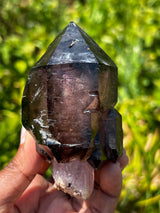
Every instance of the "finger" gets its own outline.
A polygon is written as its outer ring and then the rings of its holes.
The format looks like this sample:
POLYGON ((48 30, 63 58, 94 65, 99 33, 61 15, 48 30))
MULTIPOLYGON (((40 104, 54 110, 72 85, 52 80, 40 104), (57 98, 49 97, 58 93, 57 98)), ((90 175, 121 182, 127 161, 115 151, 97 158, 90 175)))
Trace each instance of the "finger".
POLYGON ((86 201, 88 206, 87 211, 84 212, 89 213, 94 212, 101 213, 111 213, 115 212, 116 207, 118 202, 119 197, 111 197, 111 196, 104 193, 100 190, 95 190, 93 193, 92 198, 88 201, 86 201))
POLYGON ((127 154, 126 156, 126 151, 124 148, 123 153, 123 154, 118 160, 118 161, 120 164, 121 170, 123 170, 127 165, 129 161, 127 154))
POLYGON ((25 133, 25 142, 20 145, 18 152, 14 159, 17 163, 20 169, 23 173, 28 175, 32 174, 34 175, 38 173, 43 174, 48 168, 50 164, 48 163, 37 153, 36 148, 36 144, 34 139, 26 130, 25 133))
POLYGON ((42 172, 42 173, 46 170, 49 165, 44 161, 36 151, 36 149, 35 142, 33 138, 30 134, 26 132, 25 139, 25 143, 21 144, 16 155, 12 161, 1 171, 0 172, 0 207, 2 212, 7 212, 8 210, 13 204, 20 196, 27 187, 38 172, 42 172))
POLYGON ((104 162, 97 173, 96 178, 98 177, 100 188, 95 190, 92 196, 92 200, 90 204, 90 210, 94 212, 109 212, 113 213, 117 205, 122 186, 122 175, 121 170, 123 170, 128 163, 128 158, 124 149, 123 155, 118 159, 118 162, 114 163, 107 161, 109 162, 104 162))
POLYGON ((99 172, 99 183, 103 191, 108 194, 112 196, 119 196, 121 189, 122 181, 122 177, 121 170, 123 170, 126 166, 128 163, 128 157, 127 157, 125 149, 123 151, 123 155, 120 157, 116 163, 113 163, 109 161, 104 164, 100 169, 100 173, 99 171, 96 172, 99 172))
POLYGON ((102 191, 107 194, 113 197, 119 196, 121 190, 122 182, 122 176, 121 172, 120 163, 118 162, 114 163, 110 162, 107 162, 100 170, 99 184, 101 188, 102 191))
POLYGON ((39 201, 41 197, 41 196, 45 196, 45 194, 50 184, 43 176, 37 174, 31 183, 24 192, 21 196, 16 202, 15 206, 19 209, 20 212, 32 212, 34 208, 35 212, 38 209, 39 201))
POLYGON ((109 161, 105 161, 101 163, 100 167, 95 173, 96 188, 95 189, 91 197, 88 201, 80 201, 74 198, 72 198, 72 204, 75 210, 79 211, 81 210, 83 205, 85 204, 86 206, 86 213, 89 212, 109 212, 113 213, 116 207, 119 197, 122 185, 122 176, 121 171, 125 168, 128 163, 128 157, 127 157, 125 149, 124 148, 123 155, 119 158, 117 163, 113 163, 109 161))
POLYGON ((36 176, 32 182, 27 189, 16 203, 16 207, 18 208, 20 212, 33 212, 33 208, 35 212, 43 212, 47 213, 55 211, 59 213, 74 213, 71 205, 67 198, 66 194, 61 191, 56 190, 51 183, 50 183, 40 175, 36 175, 36 176))
POLYGON ((113 213, 116 207, 119 197, 121 189, 122 183, 122 176, 121 172, 120 163, 119 162, 115 163, 109 162, 105 162, 99 170, 97 170, 98 176, 96 174, 96 178, 98 177, 99 180, 95 180, 98 181, 99 187, 96 187, 90 199, 87 201, 86 202, 88 206, 88 210, 85 212, 99 212, 103 213, 104 212, 113 213))

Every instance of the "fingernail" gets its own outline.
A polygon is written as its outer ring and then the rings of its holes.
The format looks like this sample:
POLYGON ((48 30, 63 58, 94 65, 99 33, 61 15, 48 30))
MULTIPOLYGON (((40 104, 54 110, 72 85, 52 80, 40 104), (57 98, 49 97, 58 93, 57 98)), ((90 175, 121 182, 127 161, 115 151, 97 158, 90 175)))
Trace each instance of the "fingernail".
POLYGON ((24 127, 22 125, 21 132, 20 141, 20 145, 24 143, 25 141, 25 135, 26 131, 24 127))

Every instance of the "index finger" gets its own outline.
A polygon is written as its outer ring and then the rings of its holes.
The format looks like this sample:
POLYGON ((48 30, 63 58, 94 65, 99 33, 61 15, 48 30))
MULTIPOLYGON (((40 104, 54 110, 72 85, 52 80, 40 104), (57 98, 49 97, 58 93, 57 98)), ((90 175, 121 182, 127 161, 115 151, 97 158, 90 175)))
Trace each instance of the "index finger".
POLYGON ((37 173, 43 173, 49 166, 49 165, 36 151, 35 141, 34 140, 32 136, 27 132, 26 131, 25 142, 21 144, 16 155, 13 159, 0 173, 0 210, 6 212, 9 210, 9 209, 21 195, 25 190, 31 182, 37 173))

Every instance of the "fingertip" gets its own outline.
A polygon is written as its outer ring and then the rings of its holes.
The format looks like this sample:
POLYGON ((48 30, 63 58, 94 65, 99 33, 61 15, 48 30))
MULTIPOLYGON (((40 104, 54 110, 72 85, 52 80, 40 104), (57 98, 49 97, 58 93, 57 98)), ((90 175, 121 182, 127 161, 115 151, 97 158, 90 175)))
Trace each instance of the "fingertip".
POLYGON ((120 162, 120 167, 122 171, 128 164, 129 160, 129 159, 126 153, 126 151, 124 148, 122 156, 118 159, 119 164, 120 162))
POLYGON ((121 172, 120 163, 118 162, 114 163, 110 162, 107 162, 101 169, 100 174, 99 181, 101 189, 106 193, 111 196, 118 197, 120 193, 122 185, 122 176, 121 172))
POLYGON ((0 197, 4 197, 2 198, 4 199, 0 200, 0 205, 4 206, 5 210, 5 212, 9 212, 8 210, 15 202, 21 195, 25 190, 34 178, 37 173, 44 173, 47 168, 48 168, 48 164, 37 152, 34 138, 26 131, 25 131, 21 133, 26 135, 21 137, 25 137, 21 140, 24 140, 19 147, 18 151, 16 155, 10 163, 1 171, 0 172, 0 182, 1 188, 0 193, 0 197))
MULTIPOLYGON (((43 174, 48 168, 50 164, 43 159, 37 151, 36 148, 36 142, 32 135, 27 131, 24 129, 23 131, 22 129, 22 134, 25 134, 25 139, 23 143, 21 143, 19 148, 17 156, 16 156, 19 162, 20 167, 21 165, 21 170, 26 174, 28 175, 33 174, 33 175, 38 173, 43 174)), ((23 135, 22 137, 24 137, 23 135)))

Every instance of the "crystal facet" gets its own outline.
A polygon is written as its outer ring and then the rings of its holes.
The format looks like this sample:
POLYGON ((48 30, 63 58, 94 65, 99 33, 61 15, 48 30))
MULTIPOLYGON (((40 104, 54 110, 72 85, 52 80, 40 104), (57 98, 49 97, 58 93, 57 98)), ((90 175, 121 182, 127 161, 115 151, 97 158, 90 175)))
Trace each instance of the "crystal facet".
POLYGON ((97 166, 103 155, 115 163, 117 159, 122 153, 123 148, 122 141, 122 123, 120 114, 114 108, 117 101, 117 67, 107 54, 79 27, 75 23, 71 22, 57 37, 50 45, 46 52, 30 71, 24 91, 22 102, 22 125, 34 136, 37 143, 37 151, 51 161, 54 157, 59 162, 64 163, 76 160, 87 160, 97 166))

